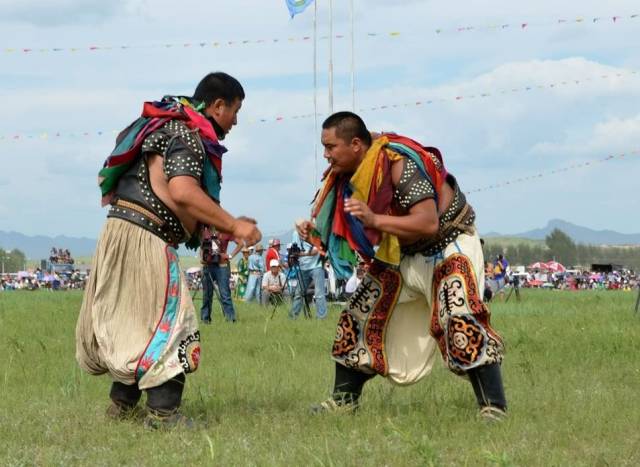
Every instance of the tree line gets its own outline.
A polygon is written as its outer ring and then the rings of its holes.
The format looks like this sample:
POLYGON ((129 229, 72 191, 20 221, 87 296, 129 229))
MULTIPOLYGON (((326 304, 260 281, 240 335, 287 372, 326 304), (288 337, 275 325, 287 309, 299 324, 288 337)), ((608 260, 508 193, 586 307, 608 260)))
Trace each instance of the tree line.
POLYGON ((611 264, 620 265, 636 271, 640 270, 640 246, 600 246, 578 243, 574 242, 566 233, 559 229, 554 229, 545 239, 545 243, 535 244, 527 243, 509 244, 501 243, 499 239, 487 239, 484 247, 485 259, 492 262, 498 254, 504 254, 511 265, 529 265, 538 261, 548 262, 546 261, 554 260, 569 268, 576 266, 588 268, 593 264, 611 264))
POLYGON ((20 250, 16 249, 9 251, 4 250, 4 248, 0 247, 0 273, 4 272, 7 273, 15 273, 21 270, 25 267, 26 261, 26 257, 24 253, 20 250))
MULTIPOLYGON (((498 239, 487 239, 484 248, 485 260, 494 261, 498 254, 503 254, 512 265, 529 265, 535 262, 555 260, 569 268, 576 266, 588 268, 593 264, 617 264, 636 271, 640 271, 640 246, 600 246, 576 243, 565 233, 559 229, 554 229, 545 239, 544 243, 536 244, 528 243, 506 244, 498 239)), ((23 269, 26 263, 26 255, 18 249, 7 251, 0 247, 0 273, 3 266, 6 273, 14 273, 23 269)))

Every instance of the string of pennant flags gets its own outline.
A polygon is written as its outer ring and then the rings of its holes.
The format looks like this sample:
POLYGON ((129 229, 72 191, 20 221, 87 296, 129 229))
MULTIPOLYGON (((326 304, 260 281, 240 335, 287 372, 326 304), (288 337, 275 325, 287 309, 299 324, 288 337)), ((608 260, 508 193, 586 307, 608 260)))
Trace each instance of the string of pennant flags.
POLYGON ((636 150, 616 155, 610 155, 604 158, 587 161, 556 169, 540 172, 527 176, 513 179, 479 188, 473 189, 466 192, 466 194, 470 194, 508 187, 518 184, 528 182, 571 171, 597 166, 600 164, 633 156, 640 155, 640 150, 636 150))
MULTIPOLYGON (((309 42, 314 39, 311 35, 290 37, 235 40, 199 41, 130 45, 126 44, 116 45, 88 45, 68 47, 7 47, 0 49, 6 54, 22 54, 55 53, 66 52, 70 53, 83 52, 114 51, 126 51, 140 49, 177 49, 214 47, 212 48, 263 44, 309 42)), ((443 35, 450 33, 464 33, 484 31, 497 31, 516 30, 525 31, 537 27, 585 24, 600 24, 604 23, 615 24, 640 18, 640 14, 632 14, 630 15, 621 15, 589 17, 562 18, 543 22, 531 21, 517 21, 484 25, 467 25, 463 26, 433 29, 432 34, 443 35)), ((394 38, 414 34, 398 31, 390 31, 386 32, 365 32, 363 37, 387 37, 394 38)), ((335 39, 344 39, 350 36, 343 34, 331 35, 335 39)), ((327 40, 330 36, 324 35, 318 37, 319 40, 327 40)))
MULTIPOLYGON (((626 78, 639 76, 640 72, 635 70, 618 72, 583 78, 566 80, 543 84, 522 86, 470 94, 463 94, 444 97, 435 97, 427 99, 414 100, 409 102, 384 104, 368 107, 362 107, 357 110, 360 112, 379 111, 398 108, 423 107, 440 103, 456 103, 478 99, 485 99, 493 97, 523 93, 539 90, 547 90, 560 88, 564 86, 577 86, 587 83, 615 78, 626 78)), ((91 131, 78 131, 66 132, 62 131, 31 133, 16 133, 5 135, 0 135, 0 141, 48 140, 62 138, 95 137, 116 135, 120 130, 93 130, 91 131)), ((247 120, 249 124, 276 123, 303 119, 314 118, 314 113, 287 116, 283 115, 265 118, 257 118, 249 117, 247 120)), ((323 114, 318 114, 318 117, 323 117, 323 114)))

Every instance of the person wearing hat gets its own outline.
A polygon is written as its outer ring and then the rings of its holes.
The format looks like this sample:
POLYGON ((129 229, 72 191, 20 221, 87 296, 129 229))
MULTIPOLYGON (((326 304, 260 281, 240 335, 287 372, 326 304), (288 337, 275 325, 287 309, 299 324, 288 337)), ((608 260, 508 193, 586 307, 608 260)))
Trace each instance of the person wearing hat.
POLYGON ((276 259, 281 267, 282 265, 282 261, 281 256, 279 251, 281 246, 280 239, 274 238, 272 243, 267 251, 265 260, 266 264, 270 265, 272 260, 276 259))
POLYGON ((284 275, 280 270, 280 262, 276 259, 272 259, 269 263, 270 268, 269 272, 265 273, 262 279, 262 303, 265 307, 270 303, 278 303, 282 301, 282 294, 286 279, 284 275))
POLYGON ((265 264, 264 259, 262 256, 264 249, 261 243, 255 246, 255 251, 248 257, 248 278, 244 299, 247 303, 251 301, 255 298, 259 303, 260 301, 262 276, 265 271, 265 264))
POLYGON ((241 251, 242 252, 242 256, 238 262, 237 265, 238 278, 235 290, 235 294, 236 298, 242 299, 246 291, 247 284, 249 275, 249 270, 248 266, 250 253, 251 253, 251 248, 244 246, 241 251))

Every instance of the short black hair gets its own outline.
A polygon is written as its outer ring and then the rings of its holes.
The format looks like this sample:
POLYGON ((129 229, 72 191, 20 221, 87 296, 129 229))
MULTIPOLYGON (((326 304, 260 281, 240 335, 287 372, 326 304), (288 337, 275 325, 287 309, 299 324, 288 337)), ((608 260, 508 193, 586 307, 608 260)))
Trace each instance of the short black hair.
POLYGON ((364 122, 357 114, 347 111, 342 111, 333 114, 324 121, 322 127, 324 129, 336 128, 336 136, 344 141, 349 142, 356 137, 363 141, 368 146, 370 146, 372 142, 371 135, 364 122))
POLYGON ((223 99, 226 104, 232 105, 236 99, 244 100, 245 94, 243 87, 237 79, 223 72, 213 72, 204 77, 197 86, 192 99, 202 102, 207 106, 219 98, 223 99))

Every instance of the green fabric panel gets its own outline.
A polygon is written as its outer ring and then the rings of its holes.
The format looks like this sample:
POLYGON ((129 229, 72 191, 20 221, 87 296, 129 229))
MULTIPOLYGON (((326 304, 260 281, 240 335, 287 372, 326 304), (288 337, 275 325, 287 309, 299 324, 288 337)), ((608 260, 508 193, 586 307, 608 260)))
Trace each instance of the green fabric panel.
POLYGON ((122 165, 106 168, 101 169, 99 173, 99 177, 103 177, 104 179, 100 185, 101 192, 102 196, 104 196, 115 188, 121 175, 129 168, 129 164, 125 165, 122 165))
POLYGON ((328 194, 316 219, 316 225, 321 236, 322 241, 327 245, 329 244, 329 239, 331 235, 331 231, 333 219, 334 208, 336 193, 335 186, 328 194))
POLYGON ((140 117, 129 127, 126 135, 120 143, 116 147, 112 153, 112 155, 116 155, 121 154, 127 151, 133 147, 136 138, 140 132, 144 127, 150 120, 150 118, 140 117))
POLYGON ((204 185, 208 194, 219 202, 220 201, 221 183, 220 176, 219 174, 211 162, 208 156, 205 156, 205 159, 203 173, 203 179, 204 185))

